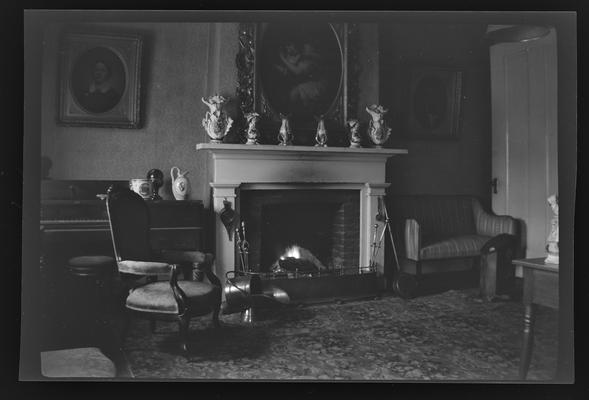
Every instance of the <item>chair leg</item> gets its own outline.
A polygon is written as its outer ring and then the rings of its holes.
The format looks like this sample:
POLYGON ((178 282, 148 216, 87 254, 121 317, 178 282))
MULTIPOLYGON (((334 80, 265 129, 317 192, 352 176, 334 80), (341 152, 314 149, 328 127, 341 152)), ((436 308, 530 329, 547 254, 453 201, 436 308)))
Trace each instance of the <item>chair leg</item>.
POLYGON ((497 253, 492 253, 487 255, 480 257, 480 267, 479 288, 481 297, 485 301, 492 301, 496 294, 497 270, 497 253))
POLYGON ((179 320, 180 340, 180 344, 181 350, 185 353, 187 353, 188 349, 187 341, 188 337, 188 331, 190 319, 186 316, 181 316, 179 320))
POLYGON ((220 311, 221 304, 219 302, 219 304, 214 306, 212 317, 213 325, 216 328, 220 327, 219 315, 220 311))
POLYGON ((421 261, 416 261, 416 279, 419 280, 421 279, 422 275, 422 265, 421 261))
POLYGON ((130 322, 130 317, 128 312, 124 312, 123 318, 120 337, 119 338, 120 342, 118 346, 121 348, 123 348, 125 340, 127 336, 129 328, 130 322))

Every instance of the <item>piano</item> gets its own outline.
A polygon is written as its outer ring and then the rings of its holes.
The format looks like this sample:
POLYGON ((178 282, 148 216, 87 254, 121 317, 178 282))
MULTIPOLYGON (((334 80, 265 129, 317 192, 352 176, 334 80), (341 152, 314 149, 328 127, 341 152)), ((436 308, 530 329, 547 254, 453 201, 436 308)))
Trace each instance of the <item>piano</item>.
MULTIPOLYGON (((127 186, 128 181, 86 181, 42 180, 41 185, 41 217, 40 221, 42 265, 54 270, 61 270, 69 258, 80 255, 100 254, 114 256, 105 201, 107 189, 113 184, 127 186)), ((203 250, 204 224, 202 200, 187 200, 183 201, 169 200, 147 201, 150 214, 151 226, 150 238, 153 249, 203 250)))

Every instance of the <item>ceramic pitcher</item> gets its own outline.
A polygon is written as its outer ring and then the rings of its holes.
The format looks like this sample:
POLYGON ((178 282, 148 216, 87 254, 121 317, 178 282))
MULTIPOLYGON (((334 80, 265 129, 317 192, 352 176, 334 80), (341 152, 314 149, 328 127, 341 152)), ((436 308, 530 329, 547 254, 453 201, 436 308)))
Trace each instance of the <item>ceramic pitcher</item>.
POLYGON ((183 172, 182 173, 178 167, 175 166, 171 168, 172 187, 172 191, 174 196, 176 200, 185 200, 189 189, 189 182, 186 176, 188 173, 188 171, 183 172))

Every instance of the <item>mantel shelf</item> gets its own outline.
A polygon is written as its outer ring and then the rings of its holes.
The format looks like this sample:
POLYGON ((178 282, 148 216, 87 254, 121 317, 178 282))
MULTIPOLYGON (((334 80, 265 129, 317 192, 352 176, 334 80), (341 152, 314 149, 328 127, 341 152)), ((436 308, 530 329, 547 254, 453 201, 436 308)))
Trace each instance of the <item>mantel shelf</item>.
POLYGON ((409 153, 406 149, 378 148, 360 148, 338 147, 293 146, 273 145, 257 145, 235 144, 200 143, 196 145, 196 151, 205 150, 215 154, 249 155, 255 159, 263 155, 270 156, 304 156, 335 157, 350 156, 355 158, 365 156, 370 157, 379 156, 390 157, 396 155, 409 153))

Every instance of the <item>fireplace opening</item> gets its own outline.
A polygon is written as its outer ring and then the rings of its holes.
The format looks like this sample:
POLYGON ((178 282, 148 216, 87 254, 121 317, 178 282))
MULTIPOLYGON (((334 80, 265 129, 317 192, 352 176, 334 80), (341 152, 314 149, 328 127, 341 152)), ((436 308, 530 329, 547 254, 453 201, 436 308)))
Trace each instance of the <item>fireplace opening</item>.
POLYGON ((340 271, 344 269, 357 269, 359 265, 359 231, 360 215, 358 191, 350 190, 248 190, 241 193, 240 213, 248 228, 248 240, 250 244, 249 263, 254 271, 264 273, 279 272, 290 273, 294 269, 301 273, 340 271))

